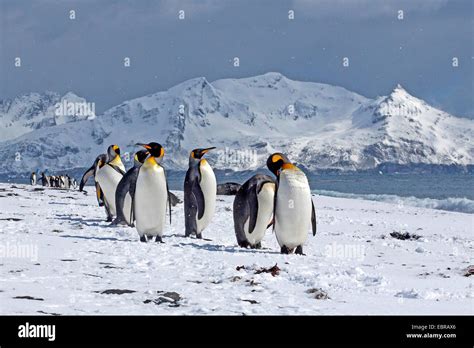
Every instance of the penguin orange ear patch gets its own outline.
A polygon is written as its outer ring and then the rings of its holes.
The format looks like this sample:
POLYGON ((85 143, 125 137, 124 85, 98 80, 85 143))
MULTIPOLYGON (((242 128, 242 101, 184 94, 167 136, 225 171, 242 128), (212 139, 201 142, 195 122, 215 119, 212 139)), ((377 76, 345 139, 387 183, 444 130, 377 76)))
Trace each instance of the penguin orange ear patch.
POLYGON ((284 165, 283 163, 282 169, 286 169, 299 170, 299 168, 294 165, 290 163, 285 163, 284 165))
POLYGON ((273 155, 272 158, 272 162, 274 163, 278 161, 279 160, 283 160, 283 158, 279 155, 273 155))

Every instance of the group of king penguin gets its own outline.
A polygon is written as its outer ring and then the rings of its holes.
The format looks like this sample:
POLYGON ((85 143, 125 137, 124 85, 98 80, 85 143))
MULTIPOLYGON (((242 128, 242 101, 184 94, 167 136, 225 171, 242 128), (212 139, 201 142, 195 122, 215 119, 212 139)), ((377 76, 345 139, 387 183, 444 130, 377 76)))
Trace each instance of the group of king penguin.
MULTIPOLYGON (((259 249, 266 230, 272 226, 283 254, 303 254, 303 246, 307 239, 309 228, 316 235, 316 215, 307 176, 282 153, 274 153, 267 159, 267 167, 276 177, 260 174, 254 175, 241 186, 236 194, 233 205, 233 214, 235 234, 240 247, 259 249)), ((135 153, 133 167, 126 172, 120 156, 120 148, 116 145, 109 146, 106 154, 99 154, 93 164, 83 175, 79 188, 81 192, 90 177, 94 178, 97 199, 99 206, 104 206, 107 216, 107 221, 114 225, 128 225, 136 228, 141 242, 155 241, 163 243, 163 233, 166 222, 166 212, 168 208, 171 225, 171 207, 178 203, 179 199, 169 191, 165 168, 161 164, 165 151, 159 143, 153 142, 147 144, 139 143, 135 145, 145 148, 135 153)), ((184 183, 184 199, 185 237, 202 238, 202 232, 210 223, 214 215, 216 203, 217 183, 214 172, 204 155, 216 147, 194 149, 190 152, 189 164, 184 183)))

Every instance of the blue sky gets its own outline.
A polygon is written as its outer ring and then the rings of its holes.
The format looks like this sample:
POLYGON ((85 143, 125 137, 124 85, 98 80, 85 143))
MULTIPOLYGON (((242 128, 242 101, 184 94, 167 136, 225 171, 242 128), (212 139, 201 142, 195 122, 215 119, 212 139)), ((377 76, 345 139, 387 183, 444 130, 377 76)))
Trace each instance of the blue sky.
POLYGON ((292 79, 328 83, 345 87, 368 97, 387 94, 400 82, 409 92, 433 105, 456 115, 474 118, 474 30, 473 1, 469 0, 387 0, 272 0, 249 1, 245 0, 158 1, 76 0, 0 0, 0 98, 9 98, 25 92, 51 90, 63 93, 72 91, 94 102, 99 112, 125 100, 166 89, 189 78, 204 76, 209 80, 232 77, 244 77, 277 70, 292 79), (131 66, 127 68, 123 65, 124 57, 131 57, 131 66), (233 57, 240 57, 240 67, 233 67, 233 57), (15 57, 21 57, 21 69, 14 66, 15 57), (349 57, 349 67, 343 68, 343 57, 349 57), (177 18, 180 10, 186 12, 184 21, 177 18), (459 67, 452 67, 453 56, 458 58, 459 67), (294 20, 287 19, 289 10, 294 10, 294 20), (77 18, 70 20, 70 10, 74 10, 77 18), (403 21, 396 17, 403 10, 403 21))

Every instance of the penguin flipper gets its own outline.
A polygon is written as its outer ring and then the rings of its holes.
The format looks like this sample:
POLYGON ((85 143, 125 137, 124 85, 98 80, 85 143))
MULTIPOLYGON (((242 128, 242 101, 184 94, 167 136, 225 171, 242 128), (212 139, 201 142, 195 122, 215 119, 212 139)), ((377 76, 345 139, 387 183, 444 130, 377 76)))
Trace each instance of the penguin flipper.
POLYGON ((110 209, 108 205, 106 200, 104 200, 104 204, 103 205, 105 209, 107 216, 107 217, 106 221, 108 222, 112 222, 113 218, 112 213, 111 215, 110 209))
POLYGON ((197 207, 197 203, 194 194, 191 192, 188 197, 190 198, 186 199, 185 200, 185 236, 187 237, 193 234, 197 233, 197 221, 196 217, 198 208, 197 207))
POLYGON ((126 221, 124 209, 124 204, 126 195, 129 191, 130 185, 130 175, 124 175, 118 184, 116 190, 115 198, 116 212, 117 216, 115 220, 114 219, 114 224, 119 224, 126 221))
POLYGON ((84 187, 88 180, 93 174, 94 176, 95 168, 95 162, 94 165, 87 170, 83 175, 81 179, 79 190, 80 191, 82 192, 84 187))
POLYGON ((104 206, 105 202, 104 197, 104 195, 98 182, 96 182, 96 195, 99 207, 100 206, 104 206))
POLYGON ((279 183, 279 179, 277 176, 277 180, 275 182, 275 188, 274 201, 273 214, 273 218, 271 223, 273 224, 272 228, 272 232, 274 232, 276 223, 277 200, 277 196, 279 183))
POLYGON ((169 190, 169 195, 172 206, 176 206, 177 204, 181 202, 177 196, 170 191, 169 190))
POLYGON ((124 170, 123 170, 119 167, 110 163, 106 163, 109 165, 116 171, 121 174, 124 175, 126 174, 124 170))
POLYGON ((168 186, 168 182, 166 174, 165 168, 162 167, 164 173, 166 186, 167 194, 167 198, 169 210, 170 222, 170 226, 172 222, 171 199, 171 196, 170 198, 171 192, 169 190, 168 186))
POLYGON ((274 217, 272 217, 272 219, 269 223, 266 228, 268 229, 270 226, 274 225, 274 217))
POLYGON ((257 187, 255 186, 250 190, 248 199, 249 211, 249 226, 248 233, 250 234, 253 232, 256 225, 258 214, 258 202, 257 191, 257 187))
POLYGON ((315 210, 314 203, 311 197, 312 205, 312 215, 311 219, 312 227, 313 236, 317 235, 316 234, 316 229, 317 231, 316 224, 316 215, 315 210))
POLYGON ((245 224, 249 217, 250 208, 249 207, 248 200, 245 196, 247 191, 248 184, 246 183, 240 189, 237 193, 234 199, 233 206, 233 214, 234 228, 237 240, 239 246, 246 248, 249 244, 246 237, 245 230, 245 224))
POLYGON ((130 179, 129 192, 131 199, 131 201, 130 222, 132 226, 135 220, 134 205, 134 200, 136 189, 136 185, 139 172, 139 169, 132 168, 133 172, 130 175, 130 179))
POLYGON ((195 199, 195 201, 197 205, 198 219, 200 219, 204 216, 205 206, 204 195, 200 186, 198 182, 195 182, 192 188, 192 192, 195 199))

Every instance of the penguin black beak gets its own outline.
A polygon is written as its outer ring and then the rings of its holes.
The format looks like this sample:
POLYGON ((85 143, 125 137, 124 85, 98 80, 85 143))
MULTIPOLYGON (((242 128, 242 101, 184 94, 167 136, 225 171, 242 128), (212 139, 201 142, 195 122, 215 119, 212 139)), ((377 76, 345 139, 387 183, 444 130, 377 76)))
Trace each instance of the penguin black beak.
POLYGON ((203 149, 201 152, 204 154, 211 150, 216 149, 216 147, 211 147, 209 148, 203 149))
POLYGON ((151 148, 152 147, 147 144, 140 143, 136 143, 135 145, 144 147, 145 149, 150 150, 151 148))

